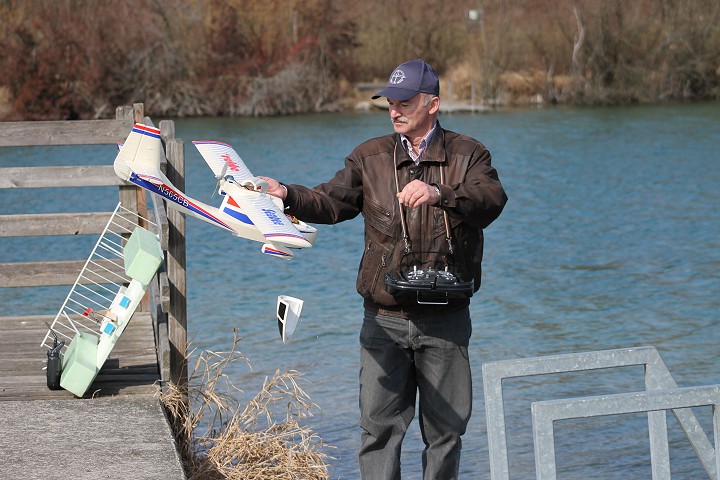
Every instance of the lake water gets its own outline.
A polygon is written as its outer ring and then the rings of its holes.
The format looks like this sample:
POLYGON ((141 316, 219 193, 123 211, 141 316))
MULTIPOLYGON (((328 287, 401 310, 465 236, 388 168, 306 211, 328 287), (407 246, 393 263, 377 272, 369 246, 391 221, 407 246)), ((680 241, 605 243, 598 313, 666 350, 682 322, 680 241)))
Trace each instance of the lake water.
MULTIPOLYGON (((720 383, 718 316, 720 303, 720 107, 716 104, 617 108, 513 110, 483 114, 442 115, 442 126, 477 137, 489 148, 510 200, 504 212, 486 231, 483 287, 473 299, 471 310, 474 328, 470 351, 474 374, 475 408, 464 443, 461 479, 490 478, 480 365, 485 361, 646 345, 656 346, 680 387, 720 383)), ((321 226, 313 249, 299 251, 291 263, 260 255, 258 243, 240 240, 193 219, 187 220, 188 333, 197 349, 226 350, 231 345, 233 327, 244 337, 239 346, 254 368, 238 364, 227 373, 248 399, 261 388, 263 380, 277 369, 304 372, 304 388, 318 407, 309 424, 332 446, 332 479, 357 479, 359 330, 362 318, 361 300, 354 289, 357 266, 362 250, 362 219, 334 226, 321 226), (277 335, 274 306, 278 294, 294 295, 305 301, 301 322, 290 343, 284 346, 277 335)), ((186 141, 187 194, 209 203, 215 180, 190 141, 210 138, 232 144, 255 174, 273 176, 286 182, 313 185, 331 177, 355 145, 368 138, 391 131, 385 111, 255 119, 176 119, 177 135, 186 141)), ((642 414, 562 422, 556 427, 558 478, 651 478, 646 416, 642 414)), ((529 405, 531 401, 603 393, 618 393, 644 389, 641 367, 589 373, 512 380, 505 382, 511 479, 535 478, 529 405)), ((83 201, 105 202, 111 209, 117 197, 101 193, 61 199, 52 190, 16 192, 0 191, 0 214, 26 210, 28 204, 38 211, 55 211, 59 202, 84 211, 83 201)), ((75 148, 36 148, 21 163, 28 165, 111 163, 115 155, 111 146, 75 148)), ((41 289, 28 293, 1 289, 0 315, 57 311, 67 290, 41 289)), ((705 472, 670 415, 672 478, 702 478, 705 472)), ((62 242, 48 240, 47 246, 27 246, 22 239, 3 239, 0 261, 63 257, 62 242)), ((403 478, 421 478, 421 442, 418 424, 412 424, 403 451, 403 478)), ((15 149, 1 149, 0 166, 18 165, 15 149)), ((711 426, 709 408, 696 411, 707 432, 711 426)))

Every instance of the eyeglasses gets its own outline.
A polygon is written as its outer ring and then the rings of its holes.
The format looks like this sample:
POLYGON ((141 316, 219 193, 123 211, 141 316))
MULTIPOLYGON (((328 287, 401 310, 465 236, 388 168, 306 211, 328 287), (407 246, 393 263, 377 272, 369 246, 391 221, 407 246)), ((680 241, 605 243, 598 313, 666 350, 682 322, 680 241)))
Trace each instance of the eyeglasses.
POLYGON ((302 309, 304 301, 294 297, 283 295, 279 295, 277 301, 276 315, 279 332, 283 343, 287 344, 297 325, 302 309))

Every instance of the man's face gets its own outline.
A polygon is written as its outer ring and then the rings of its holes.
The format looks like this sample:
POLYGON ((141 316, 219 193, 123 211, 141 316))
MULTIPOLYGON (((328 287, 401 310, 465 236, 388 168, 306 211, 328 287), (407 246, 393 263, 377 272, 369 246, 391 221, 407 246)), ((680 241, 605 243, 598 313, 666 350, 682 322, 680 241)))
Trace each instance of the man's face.
POLYGON ((429 97, 432 99, 425 105, 424 99, 427 98, 424 94, 418 94, 413 97, 404 101, 396 100, 388 98, 389 109, 389 113, 395 132, 406 135, 410 138, 421 138, 425 136, 434 125, 435 119, 435 115, 439 108, 439 101, 438 97, 429 97))

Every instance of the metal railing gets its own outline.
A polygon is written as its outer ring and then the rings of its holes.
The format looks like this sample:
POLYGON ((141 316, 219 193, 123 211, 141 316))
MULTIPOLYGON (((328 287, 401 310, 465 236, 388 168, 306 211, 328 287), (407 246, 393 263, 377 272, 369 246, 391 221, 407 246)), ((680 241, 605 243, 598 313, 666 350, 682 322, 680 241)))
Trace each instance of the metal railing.
POLYGON ((40 347, 45 349, 53 347, 53 339, 66 340, 63 350, 67 349, 75 334, 81 332, 100 338, 101 334, 100 328, 103 321, 108 319, 107 314, 113 301, 123 285, 129 284, 131 280, 123 268, 124 247, 132 231, 141 224, 156 225, 147 218, 142 217, 118 203, 107 224, 96 243, 44 337, 40 347))
POLYGON ((536 402, 532 404, 536 473, 538 480, 554 479, 556 473, 553 427, 553 420, 647 411, 651 455, 652 479, 670 479, 670 466, 666 410, 672 411, 710 478, 716 480, 720 465, 720 459, 690 407, 712 405, 716 440, 720 439, 718 408, 720 385, 679 389, 654 346, 632 348, 526 358, 485 363, 482 367, 491 473, 491 480, 509 480, 509 470, 502 379, 640 365, 644 366, 645 391, 622 394, 536 402))

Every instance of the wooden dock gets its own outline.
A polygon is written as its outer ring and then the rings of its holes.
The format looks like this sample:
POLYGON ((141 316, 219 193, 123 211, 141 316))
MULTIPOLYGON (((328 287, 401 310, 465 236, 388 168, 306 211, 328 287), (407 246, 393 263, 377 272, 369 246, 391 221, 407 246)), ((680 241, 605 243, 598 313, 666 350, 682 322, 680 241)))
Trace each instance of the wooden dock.
MULTIPOLYGON (((0 401, 17 400, 26 400, 73 399, 75 395, 65 390, 51 390, 47 388, 44 368, 46 356, 40 344, 47 331, 45 322, 52 323, 54 315, 37 315, 33 316, 0 317, 0 354, 3 358, 0 362, 0 401)), ((106 397, 120 395, 155 395, 157 391, 157 383, 160 379, 151 314, 147 312, 137 312, 130 323, 84 398, 106 397)))
MULTIPOLYGON (((141 218, 152 218, 165 255, 164 265, 153 280, 146 297, 83 398, 78 398, 66 390, 49 390, 43 365, 47 357, 40 345, 55 315, 15 315, 0 306, 0 477, 22 479, 181 479, 185 477, 173 436, 158 397, 158 392, 167 381, 182 383, 188 379, 183 360, 186 350, 184 217, 148 200, 145 193, 115 177, 110 160, 103 166, 26 167, 18 157, 18 165, 0 168, 0 189, 53 187, 106 186, 119 192, 119 201, 141 218)), ((0 122, 0 147, 21 147, 39 145, 67 145, 112 144, 124 141, 135 122, 149 123, 141 103, 117 109, 116 120, 60 122, 0 122)), ((0 243, 3 237, 27 237, 29 243, 34 237, 52 235, 100 235, 112 212, 28 213, 0 216, 0 243)), ((72 286, 82 268, 88 252, 79 250, 77 260, 0 263, 0 288, 30 288, 44 286, 72 286)), ((166 175, 180 188, 184 188, 184 162, 182 141, 175 138, 173 122, 160 122, 168 160, 166 175)))

